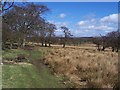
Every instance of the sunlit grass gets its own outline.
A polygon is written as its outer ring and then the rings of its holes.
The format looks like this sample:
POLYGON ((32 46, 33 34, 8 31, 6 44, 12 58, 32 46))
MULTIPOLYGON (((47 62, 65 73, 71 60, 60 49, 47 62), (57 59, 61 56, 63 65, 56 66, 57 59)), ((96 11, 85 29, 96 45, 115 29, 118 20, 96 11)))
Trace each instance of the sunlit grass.
POLYGON ((41 64, 38 66, 36 66, 36 63, 38 63, 39 65, 40 61, 38 61, 42 58, 43 54, 41 50, 35 50, 37 49, 30 51, 29 51, 21 49, 16 49, 11 50, 3 51, 3 57, 9 59, 9 58, 14 59, 17 55, 22 54, 27 55, 25 56, 29 56, 29 62, 22 62, 18 63, 20 62, 13 64, 4 64, 2 70, 3 71, 2 76, 2 87, 5 88, 57 88, 64 87, 63 85, 59 83, 59 78, 56 77, 51 74, 51 73, 48 68, 47 68, 42 64, 41 64))

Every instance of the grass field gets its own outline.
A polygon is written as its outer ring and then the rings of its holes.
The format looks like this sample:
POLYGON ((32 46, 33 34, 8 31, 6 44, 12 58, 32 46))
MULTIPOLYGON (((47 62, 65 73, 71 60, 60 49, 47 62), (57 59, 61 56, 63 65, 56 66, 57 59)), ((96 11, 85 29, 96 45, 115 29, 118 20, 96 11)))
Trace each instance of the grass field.
POLYGON ((15 49, 11 50, 3 51, 3 63, 4 63, 2 67, 2 87, 5 88, 57 88, 64 87, 59 81, 61 78, 56 77, 51 73, 49 69, 44 66, 40 61, 40 60, 43 56, 43 54, 41 50, 36 49, 31 51, 27 51, 22 49, 15 49), (27 58, 27 61, 23 62, 16 62, 14 61, 15 57, 18 57, 16 56, 20 54, 24 54, 27 58))
POLYGON ((44 69, 41 70, 41 72, 38 72, 33 65, 29 65, 31 64, 27 65, 26 64, 24 65, 4 65, 3 68, 3 88, 56 88, 63 87, 57 82, 57 78, 56 80, 55 77, 52 76, 48 70, 44 68, 44 69))
POLYGON ((106 51, 97 51, 95 45, 82 45, 78 47, 76 46, 67 46, 66 48, 62 48, 62 46, 59 46, 55 45, 51 50, 47 56, 43 59, 45 64, 47 63, 50 68, 51 66, 51 68, 56 75, 58 75, 62 74, 66 79, 65 78, 65 83, 70 85, 72 87, 77 87, 81 88, 85 87, 90 88, 112 88, 117 81, 118 79, 118 53, 114 52, 110 52, 112 51, 110 49, 106 49, 106 51))
POLYGON ((20 49, 13 50, 3 51, 3 63, 4 61, 3 70, 3 75, 2 73, 3 79, 3 88, 62 88, 66 87, 71 88, 75 87, 80 88, 112 88, 117 81, 118 79, 118 66, 117 68, 118 62, 118 53, 114 52, 110 52, 112 51, 110 49, 106 49, 106 51, 97 51, 95 45, 82 45, 78 47, 79 46, 67 46, 66 48, 62 48, 62 46, 58 45, 54 45, 51 47, 43 47, 35 48, 31 51, 20 49), (22 54, 26 56, 27 60, 23 62, 15 62, 14 59, 20 54, 22 54))

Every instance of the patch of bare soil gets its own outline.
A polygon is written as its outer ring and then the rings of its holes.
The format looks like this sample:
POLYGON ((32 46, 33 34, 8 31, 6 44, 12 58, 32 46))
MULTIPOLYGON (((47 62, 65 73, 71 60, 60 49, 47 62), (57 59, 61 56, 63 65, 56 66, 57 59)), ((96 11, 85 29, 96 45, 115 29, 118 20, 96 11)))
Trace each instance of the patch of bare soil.
POLYGON ((118 53, 109 51, 104 51, 106 52, 100 51, 102 52, 97 51, 95 47, 90 47, 89 49, 88 45, 86 49, 85 46, 76 47, 72 46, 64 48, 63 48, 60 46, 54 46, 45 58, 43 59, 44 63, 45 64, 49 66, 53 71, 55 74, 56 75, 62 75, 67 79, 63 82, 65 82, 65 84, 72 83, 73 88, 74 87, 85 88, 83 87, 96 88, 112 88, 117 81, 118 77, 117 76, 118 72, 117 68, 118 62, 118 53))

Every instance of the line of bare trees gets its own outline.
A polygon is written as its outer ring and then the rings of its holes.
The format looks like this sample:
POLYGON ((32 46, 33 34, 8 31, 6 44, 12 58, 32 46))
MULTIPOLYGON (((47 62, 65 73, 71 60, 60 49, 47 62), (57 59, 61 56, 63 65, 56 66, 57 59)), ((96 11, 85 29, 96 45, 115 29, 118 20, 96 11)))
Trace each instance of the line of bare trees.
MULTIPOLYGON (((26 3, 25 5, 21 3, 21 5, 19 6, 13 3, 5 2, 4 2, 2 6, 3 11, 1 12, 3 13, 2 18, 2 43, 4 47, 6 44, 6 42, 10 42, 11 44, 17 42, 19 47, 24 47, 26 42, 26 41, 39 42, 41 43, 41 46, 51 46, 51 44, 54 40, 53 41, 53 37, 55 37, 55 35, 54 33, 57 28, 56 27, 54 24, 50 23, 41 16, 50 11, 47 6, 43 5, 36 4, 32 3, 26 3), (7 4, 7 8, 6 6, 7 4)), ((62 39, 63 47, 65 47, 65 43, 70 36, 71 36, 70 32, 68 28, 64 26, 62 26, 61 29, 63 30, 64 36, 62 39)))
MULTIPOLYGON (((55 34, 56 33, 54 33, 57 28, 56 27, 54 24, 50 23, 41 16, 50 11, 48 7, 44 5, 35 4, 33 3, 28 3, 24 5, 22 2, 20 6, 13 3, 14 2, 8 3, 10 2, 4 2, 4 3, 0 3, 1 4, 2 4, 2 10, 4 10, 0 12, 2 12, 2 42, 3 46, 8 42, 14 43, 14 42, 18 43, 19 48, 20 47, 23 47, 27 44, 24 44, 28 41, 33 42, 37 42, 41 43, 41 46, 51 46, 51 43, 55 43, 54 42, 58 43, 59 41, 63 44, 63 48, 65 47, 66 43, 70 42, 71 43, 75 44, 79 44, 81 38, 71 38, 72 35, 71 34, 68 28, 64 26, 61 26, 61 28, 63 31, 64 37, 59 37, 61 38, 56 39, 55 34)), ((108 47, 112 47, 112 51, 118 51, 120 47, 120 32, 118 31, 114 31, 109 33, 105 36, 102 36, 96 37, 92 39, 92 43, 96 44, 98 48, 99 51, 103 51, 108 47)), ((87 41, 90 41, 91 43, 91 39, 87 41)))
POLYGON ((93 40, 93 43, 97 45, 97 49, 100 51, 104 51, 106 48, 111 47, 113 52, 115 51, 118 52, 120 48, 120 31, 119 30, 117 31, 113 31, 108 33, 104 36, 99 35, 101 36, 97 37, 96 36, 93 40))
POLYGON ((2 20, 2 41, 3 45, 7 42, 11 42, 11 43, 15 42, 18 43, 19 47, 23 47, 25 46, 25 42, 26 42, 28 38, 34 38, 35 41, 38 41, 42 43, 42 46, 47 46, 47 44, 48 42, 50 47, 51 41, 51 37, 55 36, 54 35, 54 31, 56 30, 56 26, 53 24, 48 22, 43 18, 42 17, 43 14, 50 11, 49 10, 47 7, 48 6, 42 5, 36 5, 33 3, 29 3, 29 4, 21 6, 14 5, 12 8, 3 13, 2 20))

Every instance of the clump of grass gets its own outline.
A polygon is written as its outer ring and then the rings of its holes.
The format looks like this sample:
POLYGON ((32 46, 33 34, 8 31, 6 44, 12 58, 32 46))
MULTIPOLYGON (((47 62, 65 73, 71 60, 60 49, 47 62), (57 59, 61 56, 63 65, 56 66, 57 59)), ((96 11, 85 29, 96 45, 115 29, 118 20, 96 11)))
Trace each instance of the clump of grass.
POLYGON ((44 60, 44 62, 50 64, 52 70, 53 68, 54 73, 60 74, 64 74, 65 75, 69 78, 68 81, 72 81, 71 82, 76 84, 76 87, 80 87, 84 86, 89 88, 92 84, 92 87, 110 88, 113 87, 114 84, 118 78, 117 75, 118 74, 117 69, 118 58, 118 54, 110 51, 111 50, 104 51, 106 52, 101 52, 97 51, 95 47, 85 48, 87 47, 82 48, 78 47, 68 47, 64 49, 65 48, 55 47, 54 49, 54 46, 51 50, 51 51, 46 57, 44 60), (84 80, 84 84, 82 86, 82 84, 84 80))

